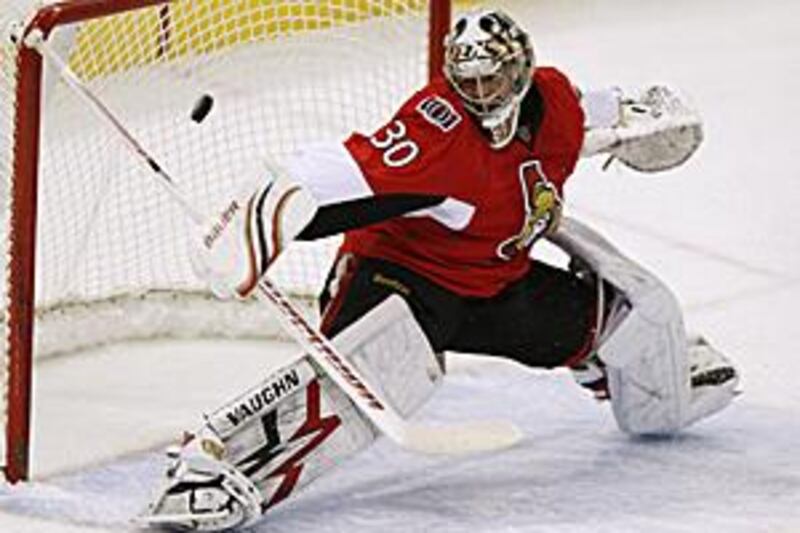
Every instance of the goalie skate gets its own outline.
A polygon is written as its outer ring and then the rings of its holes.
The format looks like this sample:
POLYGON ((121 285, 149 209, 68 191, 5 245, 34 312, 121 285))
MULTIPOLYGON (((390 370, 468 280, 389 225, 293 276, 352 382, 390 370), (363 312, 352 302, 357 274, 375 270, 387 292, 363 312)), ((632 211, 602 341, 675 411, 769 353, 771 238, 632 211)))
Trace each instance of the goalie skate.
POLYGON ((723 387, 727 389, 735 389, 739 379, 735 368, 730 360, 715 349, 703 337, 697 337, 689 340, 689 353, 691 384, 693 389, 700 389, 704 387, 723 387))
POLYGON ((737 388, 739 383, 739 373, 731 361, 724 355, 713 347, 703 337, 693 337, 688 340, 688 356, 691 389, 690 416, 692 420, 698 420, 721 410, 727 406, 740 392, 737 388))
POLYGON ((166 472, 165 481, 159 496, 151 505, 147 513, 138 519, 143 525, 168 528, 201 531, 215 531, 243 526, 252 522, 260 516, 263 499, 256 486, 234 467, 221 459, 224 446, 217 436, 208 428, 199 435, 190 437, 182 447, 172 447, 166 452, 169 462, 166 472))

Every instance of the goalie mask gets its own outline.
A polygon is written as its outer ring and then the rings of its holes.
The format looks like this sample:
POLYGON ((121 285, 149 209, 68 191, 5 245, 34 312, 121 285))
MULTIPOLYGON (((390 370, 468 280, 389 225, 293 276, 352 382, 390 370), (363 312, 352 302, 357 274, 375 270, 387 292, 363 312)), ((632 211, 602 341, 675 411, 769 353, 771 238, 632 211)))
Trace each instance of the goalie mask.
POLYGON ((516 133, 521 101, 529 89, 534 69, 534 54, 528 35, 506 14, 498 10, 481 10, 460 16, 445 41, 445 74, 450 83, 463 100, 467 109, 479 119, 482 125, 490 134, 492 148, 499 149, 508 145, 516 133))

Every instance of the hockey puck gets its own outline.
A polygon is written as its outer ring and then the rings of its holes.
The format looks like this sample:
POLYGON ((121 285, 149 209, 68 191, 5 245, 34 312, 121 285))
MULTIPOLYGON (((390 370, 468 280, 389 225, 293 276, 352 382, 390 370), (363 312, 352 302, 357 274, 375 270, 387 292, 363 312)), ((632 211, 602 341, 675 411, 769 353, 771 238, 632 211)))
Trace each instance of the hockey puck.
POLYGON ((199 123, 205 119, 212 109, 214 102, 213 98, 208 94, 203 94, 196 102, 191 113, 191 118, 194 122, 199 123))

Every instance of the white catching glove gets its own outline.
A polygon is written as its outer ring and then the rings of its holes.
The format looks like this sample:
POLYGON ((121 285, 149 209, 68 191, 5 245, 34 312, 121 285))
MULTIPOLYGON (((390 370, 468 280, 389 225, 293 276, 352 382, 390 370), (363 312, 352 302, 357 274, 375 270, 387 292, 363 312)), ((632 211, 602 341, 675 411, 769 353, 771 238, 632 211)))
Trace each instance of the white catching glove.
POLYGON ((667 86, 651 86, 635 97, 625 96, 618 88, 585 93, 581 101, 586 115, 586 135, 581 155, 608 154, 629 167, 642 172, 656 172, 677 167, 687 160, 699 147, 703 139, 703 125, 701 117, 688 103, 686 98, 677 91, 667 86))
POLYGON ((317 209, 317 204, 306 187, 280 172, 274 180, 260 187, 244 201, 234 199, 216 216, 203 229, 193 245, 192 265, 198 277, 206 281, 214 294, 221 298, 246 298, 254 291, 259 280, 282 251, 312 219, 317 209))
POLYGON ((670 87, 664 86, 654 86, 645 90, 638 99, 622 102, 622 127, 648 133, 635 141, 624 142, 612 152, 616 158, 629 167, 642 172, 656 172, 673 168, 682 164, 698 149, 703 139, 702 119, 688 104, 685 97, 670 87))

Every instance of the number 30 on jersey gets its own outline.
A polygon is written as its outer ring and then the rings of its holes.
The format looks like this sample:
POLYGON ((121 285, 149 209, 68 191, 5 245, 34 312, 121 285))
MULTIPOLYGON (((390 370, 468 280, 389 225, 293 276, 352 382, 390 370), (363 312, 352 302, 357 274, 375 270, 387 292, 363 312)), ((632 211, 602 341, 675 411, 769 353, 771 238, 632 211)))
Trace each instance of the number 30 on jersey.
POLYGON ((370 143, 377 149, 383 151, 383 161, 386 166, 393 168, 399 168, 407 165, 417 158, 420 152, 419 146, 412 140, 407 138, 407 129, 401 120, 394 120, 393 122, 370 138, 370 143))

